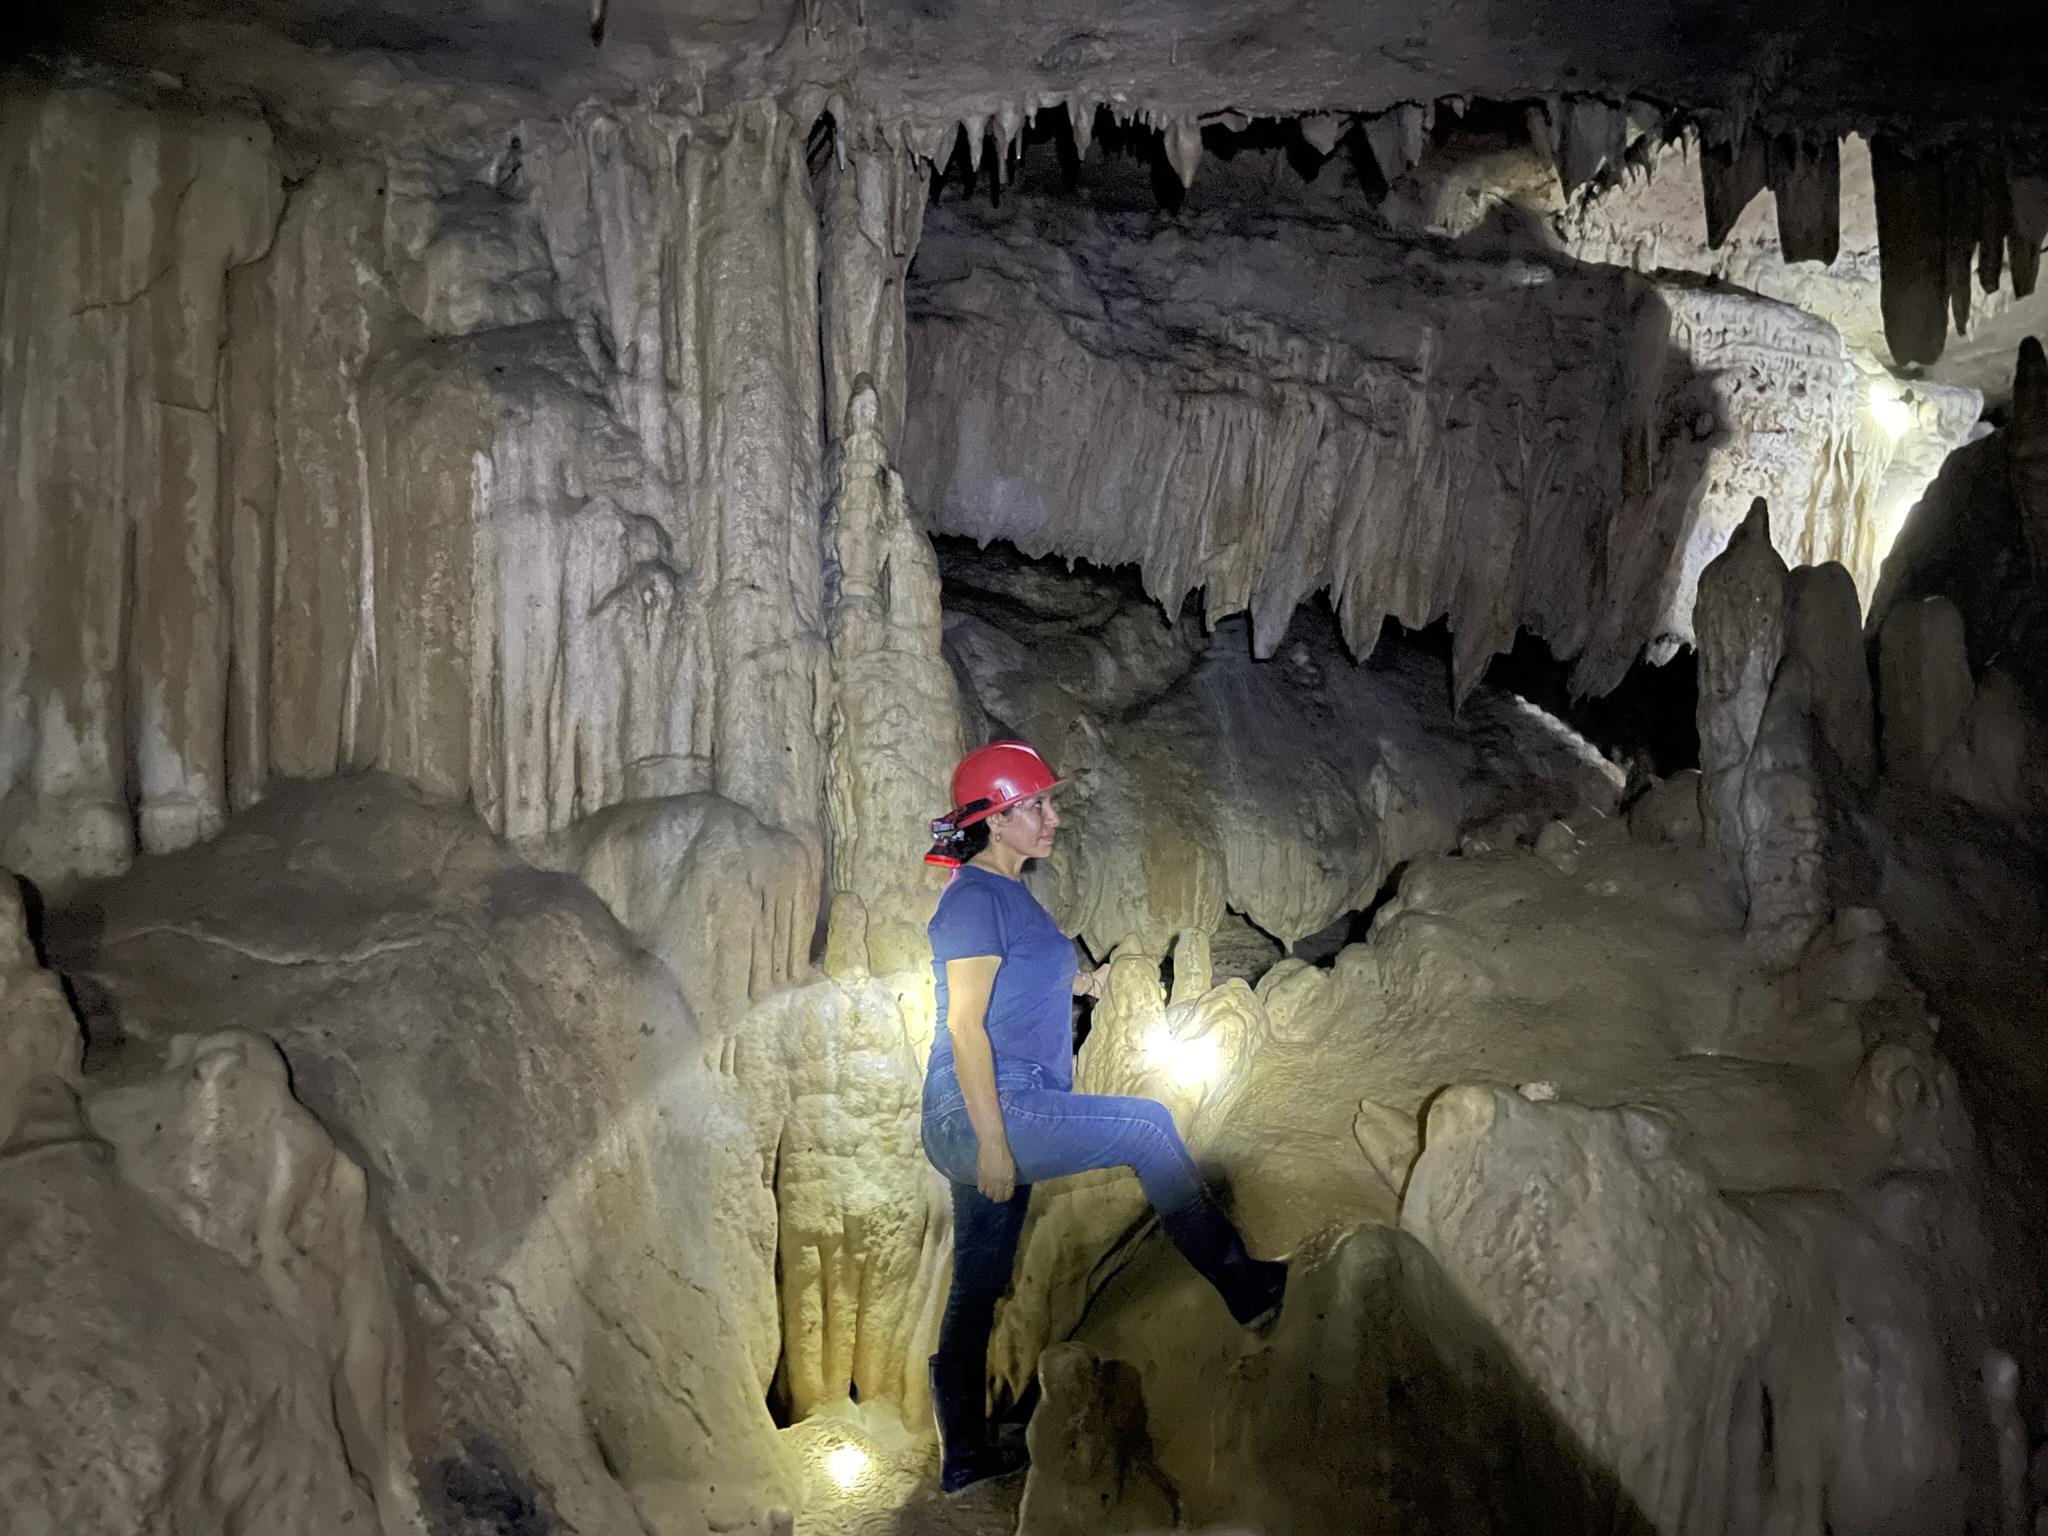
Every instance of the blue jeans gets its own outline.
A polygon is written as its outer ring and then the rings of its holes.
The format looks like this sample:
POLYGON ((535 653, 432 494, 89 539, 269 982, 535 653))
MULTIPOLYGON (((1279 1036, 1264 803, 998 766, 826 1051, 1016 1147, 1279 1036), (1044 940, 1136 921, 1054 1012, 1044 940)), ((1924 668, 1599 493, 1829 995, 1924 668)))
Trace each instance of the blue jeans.
POLYGON ((976 1188, 978 1141, 954 1072, 944 1070, 926 1080, 921 1134, 928 1159, 951 1181, 954 1213, 953 1277, 933 1365, 936 1386, 942 1378, 978 1405, 985 1390, 986 1351, 995 1306, 1009 1284, 1033 1182, 1117 1165, 1133 1168, 1153 1208, 1163 1214, 1185 1210, 1207 1199, 1206 1185, 1163 1104, 1145 1098, 1087 1095, 1046 1087, 1042 1068, 1006 1064, 998 1073, 998 1097, 1018 1183, 1009 1202, 995 1203, 976 1188))

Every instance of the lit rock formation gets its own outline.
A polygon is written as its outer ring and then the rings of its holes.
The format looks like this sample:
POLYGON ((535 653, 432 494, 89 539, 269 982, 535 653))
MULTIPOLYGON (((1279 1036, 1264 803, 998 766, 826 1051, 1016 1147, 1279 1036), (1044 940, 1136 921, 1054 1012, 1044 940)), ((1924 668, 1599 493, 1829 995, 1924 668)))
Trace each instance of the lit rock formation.
POLYGON ((934 212, 912 298, 912 407, 905 448, 913 502, 932 529, 1140 567, 1170 613, 1199 586, 1210 621, 1249 607, 1258 654, 1271 655, 1297 603, 1328 587, 1355 652, 1369 651, 1388 615, 1415 629, 1451 615, 1461 692, 1521 625, 1541 635, 1596 685, 1609 684, 1652 634, 1713 426, 1712 406, 1668 346, 1669 314, 1648 286, 1610 273, 1556 266, 1535 254, 1502 261, 1302 223, 1278 232, 1207 215, 1191 229, 1113 215, 1030 218, 1028 202, 1008 224, 985 233, 934 212), (1595 559, 1552 560, 1565 547, 1600 551, 1595 559))
MULTIPOLYGON (((1560 197, 1551 216, 1566 247, 1583 260, 1606 262, 1646 272, 1681 271, 1711 276, 1733 287, 1790 303, 1836 328, 1852 348, 1890 360, 1885 333, 1878 200, 1870 143, 1862 134, 1847 134, 1836 147, 1834 200, 1835 251, 1801 257, 1788 254, 1782 234, 1787 222, 1783 198, 1756 186, 1723 228, 1710 229, 1702 177, 1707 151, 1698 132, 1685 132, 1643 147, 1611 182, 1568 204, 1560 197)), ((1976 324, 1999 316, 2032 290, 2031 276, 2048 233, 2048 178, 2015 176, 2010 188, 2012 258, 1985 267, 1992 279, 1973 307, 1976 324)), ((1942 316, 1943 334, 1952 345, 1965 331, 1942 316)), ((1485 193, 1476 189, 1464 205, 1484 206, 1485 193)))
POLYGON ((1061 579, 1047 568, 964 554, 949 557, 953 595, 946 639, 983 737, 1016 734, 1036 742, 1074 783, 1063 799, 1070 830, 1039 877, 1057 918, 1100 955, 1129 940, 1159 958, 1179 933, 1215 930, 1230 908, 1288 945, 1371 903, 1390 872, 1417 855, 1450 850, 1462 835, 1513 811, 1542 820, 1590 806, 1611 811, 1621 783, 1612 766, 1566 728, 1509 696, 1481 688, 1454 717, 1444 667, 1397 651, 1370 667, 1353 661, 1327 620, 1306 612, 1295 621, 1272 664, 1251 657, 1244 621, 1228 621, 1206 640, 1189 620, 1171 625, 1151 602, 1112 580, 1061 579))
POLYGON ((1502 30, 1484 7, 1139 7, 775 3, 311 8, 107 3, 0 82, 0 848, 33 882, 0 910, 0 1518, 85 1536, 137 1531, 857 1531, 930 1471, 922 1371, 947 1283, 947 1193, 918 1148, 918 1082, 933 1033, 923 836, 963 743, 1020 733, 1072 775, 1062 847, 1033 884, 1112 972, 1076 1068, 1083 1086, 1167 1102, 1260 1253, 1298 1253, 1293 1306, 1266 1340, 1245 1341, 1150 1229, 1133 1180, 1110 1171, 1042 1192, 991 1356, 1000 1396, 1043 1388, 1022 1528, 1477 1529, 2023 1530, 2040 1396, 2038 958, 2048 946, 2031 826, 2048 807, 2043 570, 2048 361, 2021 351, 2006 429, 1940 462, 1979 427, 1968 351, 2026 316, 2048 212, 2024 104, 2039 55, 1979 28, 1919 113, 1890 101, 1900 15, 1817 42, 1788 26, 1674 51, 1678 0, 1502 30), (1697 642, 1704 772, 1645 785, 1546 716, 1481 679, 1527 628, 1593 692, 1697 642), (1140 571, 1136 582, 930 545, 930 528, 1140 571), (1451 622, 1448 661, 1379 641, 1384 619, 1451 622), (1875 587, 1876 697, 1856 627, 1875 587))
POLYGON ((1910 502, 1978 415, 1975 392, 1925 383, 1909 405, 1858 365, 1834 327, 1798 309, 1721 285, 1637 281, 1482 233, 1457 244, 1372 233, 1322 220, 1185 212, 1170 225, 1144 215, 1072 213, 1020 193, 1003 219, 948 204, 933 214, 912 296, 913 400, 906 451, 914 503, 933 530, 1139 566, 1170 612, 1199 587, 1209 621, 1248 607, 1259 655, 1270 655, 1296 603, 1327 588, 1355 651, 1369 651, 1387 615, 1413 628, 1450 616, 1461 693, 1521 626, 1577 662, 1579 687, 1604 693, 1646 645, 1661 659, 1692 638, 1691 597, 1699 575, 1757 493, 1772 499, 1786 553, 1808 563, 1840 559, 1869 592, 1890 539, 1893 509, 1910 502), (1879 395, 1903 421, 1888 427, 1872 410, 1879 395), (1593 559, 1554 560, 1564 548, 1597 551, 1593 559))
MULTIPOLYGON (((184 1063, 193 1084, 110 1105, 104 1118, 116 1144, 181 1191, 190 1183, 150 1147, 164 1108, 207 1125, 209 1083, 282 1084, 266 1050, 217 1033, 222 1017, 277 1042, 304 1103, 359 1157, 369 1197, 412 1284, 398 1300, 421 1355, 410 1383, 432 1437, 416 1446, 428 1505, 458 1512, 465 1490, 499 1468, 535 1507, 574 1531, 705 1521, 767 1531, 792 1493, 738 1330, 750 1295, 773 1284, 731 1228, 714 1228, 714 1192, 760 1187, 731 1088, 702 1066, 697 1028, 672 976, 642 954, 582 884, 524 866, 473 817, 377 777, 278 787, 204 847, 145 862, 52 919, 52 954, 95 998, 94 1029, 184 1063)), ((218 1171, 222 1199, 286 1216, 330 1175, 299 1151, 276 1169, 229 1143, 191 1166, 218 1171)), ((285 1266, 301 1297, 321 1277, 285 1266)), ((307 1124, 286 1114, 279 1130, 303 1141, 307 1124)))
MULTIPOLYGON (((1716 905, 1693 851, 1633 841, 1613 828, 1581 839, 1568 871, 1539 851, 1418 863, 1364 945, 1350 947, 1281 1037, 1262 998, 1233 983, 1180 1006, 1099 1013, 1087 1047, 1123 1091, 1155 1093, 1172 1106, 1201 1162, 1224 1179, 1255 1252, 1296 1254, 1286 1313, 1269 1343, 1244 1337, 1184 1262, 1144 1231, 1136 1189, 1063 1197, 1123 1220, 1092 1231, 1070 1214, 1067 1300, 1080 1344, 1142 1377, 1150 1454, 1186 1522, 1293 1531, 1345 1516, 1357 1529, 1402 1529, 1416 1507, 1454 1511, 1457 1529, 1525 1529, 1532 1504, 1627 1529, 1883 1530, 1900 1509, 1926 1529, 1959 1530, 1996 1495, 1997 1427, 1979 1404, 1978 1357, 2018 1293, 1974 1305, 1987 1261, 1983 1169, 1951 1072, 1929 1049, 1932 1025, 1893 965, 1873 913, 1842 912, 1791 979, 1773 979, 1732 895, 1716 905), (1322 1229, 1399 1220, 1332 1238, 1322 1229)), ((1131 1477, 1132 1426, 1120 1424, 1030 1475, 1094 1480, 1025 1494, 1026 1510, 1113 1503, 1131 1477)), ((1026 1263, 1013 1306, 1042 1316, 1026 1263)))
POLYGON ((12 876, 0 871, 0 1210, 0 1504, 14 1529, 76 1532, 182 1528, 420 1536, 426 1530, 406 1429, 406 1346, 362 1172, 293 1098, 275 1046, 238 1030, 180 1036, 147 1065, 131 1059, 113 1085, 79 1072, 80 1034, 53 976, 38 967, 27 943, 12 876))
POLYGON ((713 122, 593 115, 537 125, 468 163, 368 152, 295 175, 257 118, 187 121, 84 90, 12 91, 6 96, 9 393, 0 414, 0 460, 21 493, 8 502, 0 853, 42 882, 117 871, 135 847, 162 852, 210 833, 276 775, 313 776, 375 766, 476 805, 495 830, 529 840, 624 799, 716 790, 797 837, 821 860, 826 661, 821 596, 816 227, 795 126, 765 105, 713 122), (114 185, 93 169, 146 164, 149 177, 114 185), (51 605, 76 583, 100 609, 51 605))
POLYGON ((731 1047, 733 1076, 761 1156, 762 1177, 774 1195, 775 1226, 765 1256, 777 1277, 781 1327, 758 1357, 772 1373, 780 1357, 780 1392, 793 1420, 852 1397, 875 1410, 893 1405, 905 1423, 923 1425, 928 1413, 924 1363, 934 1344, 949 1263, 950 1199, 919 1145, 918 1107, 932 1028, 929 972, 894 979, 905 991, 866 975, 844 975, 782 994, 748 1015, 731 1047))

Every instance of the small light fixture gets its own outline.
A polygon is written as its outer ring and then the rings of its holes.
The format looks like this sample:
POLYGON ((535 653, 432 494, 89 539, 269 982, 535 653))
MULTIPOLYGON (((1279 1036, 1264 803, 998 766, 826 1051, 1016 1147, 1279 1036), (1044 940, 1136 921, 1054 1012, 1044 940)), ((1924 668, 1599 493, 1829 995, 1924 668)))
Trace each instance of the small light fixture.
POLYGON ((836 1486, 842 1490, 849 1490, 862 1480, 869 1466, 870 1457, 867 1451, 855 1444, 844 1444, 831 1451, 825 1458, 825 1470, 836 1486))
POLYGON ((1163 1073, 1175 1086, 1185 1089, 1203 1088, 1212 1083, 1221 1066, 1221 1046, 1213 1033, 1183 1040, 1175 1036, 1169 1027, 1162 1024, 1153 1030, 1146 1039, 1144 1052, 1147 1064, 1153 1070, 1163 1073))
POLYGON ((1917 412, 1907 400, 1874 383, 1870 386, 1869 409, 1874 420, 1894 443, 1918 424, 1917 412))

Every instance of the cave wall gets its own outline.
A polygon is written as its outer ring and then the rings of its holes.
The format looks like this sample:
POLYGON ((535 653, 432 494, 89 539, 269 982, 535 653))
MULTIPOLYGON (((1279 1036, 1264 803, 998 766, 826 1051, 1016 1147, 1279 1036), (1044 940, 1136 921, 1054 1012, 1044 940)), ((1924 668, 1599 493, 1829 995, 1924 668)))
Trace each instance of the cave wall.
POLYGON ((5 860, 41 882, 119 870, 135 850, 164 851, 208 834, 272 778, 381 767, 475 806, 505 836, 530 840, 623 799, 716 790, 796 835, 821 862, 827 655, 823 613, 816 225, 798 128, 769 105, 711 122, 604 116, 524 127, 490 164, 332 158, 294 169, 257 120, 186 120, 92 91, 16 91, 8 96, 7 426, 8 498, 5 860))

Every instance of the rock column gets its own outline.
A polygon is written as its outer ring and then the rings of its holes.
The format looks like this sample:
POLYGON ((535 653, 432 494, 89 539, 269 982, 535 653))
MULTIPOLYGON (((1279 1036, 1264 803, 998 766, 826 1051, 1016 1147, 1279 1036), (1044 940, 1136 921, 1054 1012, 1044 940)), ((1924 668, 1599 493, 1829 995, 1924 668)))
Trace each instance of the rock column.
POLYGON ((903 284, 923 209, 923 180, 914 161, 885 147, 854 150, 846 165, 830 164, 821 178, 825 383, 836 432, 836 485, 828 526, 833 583, 828 624, 834 678, 827 768, 836 891, 866 906, 868 962, 883 975, 923 965, 930 953, 923 933, 939 886, 922 860, 930 817, 947 807, 951 768, 962 750, 955 683, 943 656, 938 570, 930 542, 913 523, 902 481, 890 462, 902 429, 905 384, 903 284))

